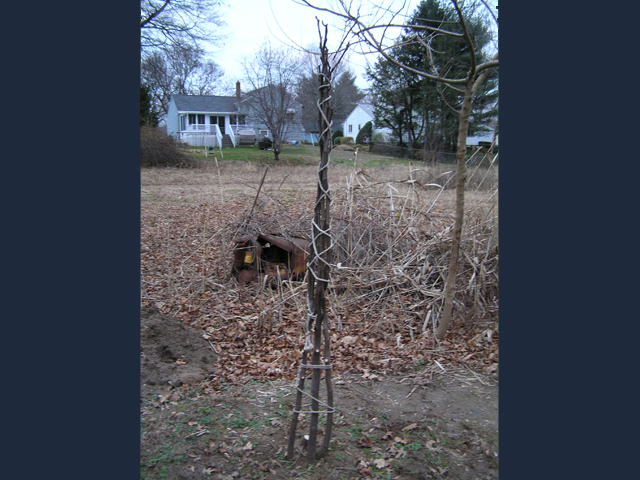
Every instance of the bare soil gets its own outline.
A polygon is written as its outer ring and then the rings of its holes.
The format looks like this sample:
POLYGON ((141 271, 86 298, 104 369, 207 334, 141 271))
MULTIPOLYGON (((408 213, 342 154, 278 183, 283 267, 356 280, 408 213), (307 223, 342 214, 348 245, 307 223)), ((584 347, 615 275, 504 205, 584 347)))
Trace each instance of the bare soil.
MULTIPOLYGON (((144 308, 141 313, 141 479, 187 479, 282 478, 319 479, 382 478, 415 479, 440 478, 477 480, 498 478, 498 374, 475 373, 466 368, 415 369, 398 375, 340 373, 334 379, 336 412, 330 449, 327 455, 316 463, 308 464, 301 440, 296 442, 296 457, 288 461, 285 456, 295 393, 295 382, 289 380, 253 381, 248 377, 245 384, 206 394, 200 384, 208 375, 215 375, 215 354, 199 329, 186 327, 177 318, 144 308)), ((309 430, 304 414, 297 429, 299 438, 309 430)))

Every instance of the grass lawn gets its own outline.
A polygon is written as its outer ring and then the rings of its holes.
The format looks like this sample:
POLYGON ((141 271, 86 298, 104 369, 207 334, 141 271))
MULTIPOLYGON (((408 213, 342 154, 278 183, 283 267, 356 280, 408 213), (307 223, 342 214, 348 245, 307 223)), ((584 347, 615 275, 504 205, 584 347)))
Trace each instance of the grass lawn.
MULTIPOLYGON (((276 163, 273 150, 260 150, 257 146, 251 147, 226 148, 221 150, 217 148, 208 151, 206 157, 203 147, 189 147, 188 151, 192 153, 196 159, 206 161, 223 160, 227 162, 252 162, 270 164, 276 163)), ((282 147, 279 157, 279 163, 291 165, 314 165, 318 163, 320 158, 319 146, 305 145, 295 146, 288 144, 282 147)), ((358 166, 370 168, 388 165, 409 165, 410 161, 397 158, 371 154, 365 151, 358 154, 358 166)), ((355 158, 354 152, 335 150, 331 150, 331 162, 335 164, 353 164, 355 158)))

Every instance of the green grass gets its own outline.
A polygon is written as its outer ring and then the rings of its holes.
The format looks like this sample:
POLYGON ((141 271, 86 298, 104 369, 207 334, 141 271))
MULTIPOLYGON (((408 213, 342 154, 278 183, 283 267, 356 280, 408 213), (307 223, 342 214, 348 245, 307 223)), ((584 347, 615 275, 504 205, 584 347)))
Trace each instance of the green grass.
MULTIPOLYGON (((222 149, 222 154, 220 149, 209 150, 206 158, 202 147, 191 147, 187 150, 192 153, 196 159, 209 162, 215 162, 214 157, 220 162, 249 162, 263 164, 275 164, 275 157, 273 151, 261 150, 256 147, 242 147, 222 149)), ((292 165, 316 165, 320 157, 319 147, 310 145, 283 145, 279 157, 281 163, 292 165)), ((365 150, 365 154, 358 159, 358 168, 379 168, 391 165, 409 165, 410 161, 392 157, 377 156, 373 159, 365 150)), ((332 151, 331 156, 331 165, 352 167, 354 158, 352 152, 340 151, 332 151)), ((413 161, 413 165, 420 163, 413 161)))
POLYGON ((250 428, 254 428, 266 424, 267 420, 263 417, 255 416, 250 419, 247 419, 240 415, 242 414, 236 410, 234 410, 228 422, 231 427, 240 429, 249 427, 250 428))
POLYGON ((358 439, 362 437, 362 427, 359 425, 353 425, 347 428, 344 430, 355 438, 358 439))
POLYGON ((164 446, 160 448, 156 455, 154 455, 151 459, 147 460, 144 466, 148 468, 152 468, 159 464, 178 463, 187 461, 187 456, 183 454, 179 455, 174 455, 172 451, 172 447, 168 445, 164 445, 164 446))
MULTIPOLYGON (((242 147, 222 149, 222 152, 218 149, 209 150, 206 158, 204 150, 201 147, 188 149, 196 159, 206 161, 214 162, 214 156, 218 161, 233 162, 249 162, 270 164, 275 162, 275 156, 273 151, 265 150, 261 150, 257 147, 242 147)), ((304 165, 316 163, 307 157, 318 154, 318 148, 303 146, 284 145, 281 151, 278 159, 284 163, 304 165)))

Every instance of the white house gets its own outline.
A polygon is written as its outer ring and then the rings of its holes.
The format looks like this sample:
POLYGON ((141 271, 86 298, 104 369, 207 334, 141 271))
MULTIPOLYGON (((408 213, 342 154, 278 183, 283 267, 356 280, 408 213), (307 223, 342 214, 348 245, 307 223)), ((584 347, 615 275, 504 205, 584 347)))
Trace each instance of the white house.
MULTIPOLYGON (((368 121, 371 121, 373 125, 373 135, 382 134, 384 139, 381 141, 390 141, 392 130, 386 127, 382 128, 376 128, 374 120, 374 107, 370 104, 358 104, 343 123, 343 136, 352 137, 355 141, 359 132, 368 121)), ((497 146, 499 143, 497 134, 494 139, 494 132, 498 120, 494 120, 489 127, 492 131, 482 136, 469 136, 467 139, 467 146, 477 146, 482 142, 487 142, 492 144, 494 140, 497 146)))
POLYGON ((494 119, 488 126, 490 130, 489 132, 479 136, 467 136, 467 147, 473 147, 488 143, 493 145, 494 141, 496 146, 499 146, 499 136, 496 132, 497 123, 497 119, 494 119))
POLYGON ((369 104, 358 104, 347 117, 343 124, 343 136, 348 137, 352 137, 355 141, 359 132, 367 122, 371 121, 373 125, 373 135, 380 134, 384 136, 384 141, 388 141, 391 131, 389 128, 377 128, 374 119, 373 105, 369 104))

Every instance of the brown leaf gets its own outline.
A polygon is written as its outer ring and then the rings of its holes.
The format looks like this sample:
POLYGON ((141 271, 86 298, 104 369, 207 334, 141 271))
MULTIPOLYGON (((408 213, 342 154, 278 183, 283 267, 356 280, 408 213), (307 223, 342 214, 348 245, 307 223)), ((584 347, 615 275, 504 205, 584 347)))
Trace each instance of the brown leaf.
POLYGON ((385 459, 381 458, 379 459, 377 459, 373 462, 375 466, 379 469, 386 468, 389 464, 385 459))
POLYGON ((418 426, 418 424, 417 423, 413 423, 403 428, 402 431, 409 431, 417 428, 418 426))
POLYGON ((341 343, 344 345, 350 345, 356 343, 358 338, 355 336, 346 336, 341 339, 341 343))
POLYGON ((370 448, 372 444, 371 440, 367 437, 362 437, 358 442, 358 447, 363 448, 370 448))

